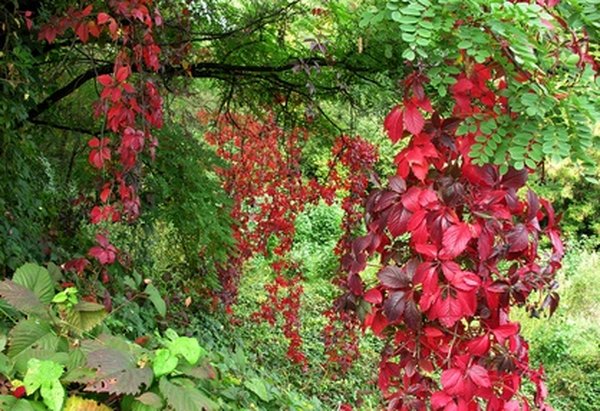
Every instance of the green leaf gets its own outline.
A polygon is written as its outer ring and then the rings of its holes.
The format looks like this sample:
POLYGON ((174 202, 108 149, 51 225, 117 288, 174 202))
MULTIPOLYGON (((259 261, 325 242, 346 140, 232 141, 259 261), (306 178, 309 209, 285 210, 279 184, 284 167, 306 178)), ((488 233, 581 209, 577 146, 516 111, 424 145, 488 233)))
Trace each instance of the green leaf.
POLYGON ((195 388, 193 386, 189 380, 181 379, 176 379, 171 382, 165 377, 161 377, 159 384, 159 388, 166 400, 169 407, 175 411, 210 411, 218 408, 217 404, 216 404, 208 398, 202 392, 195 388))
POLYGON ((34 358, 29 360, 27 372, 24 379, 24 384, 28 394, 32 394, 45 384, 48 385, 62 376, 64 370, 62 365, 48 360, 39 360, 34 358))
POLYGON ((147 392, 134 399, 138 402, 148 407, 156 409, 162 409, 163 405, 163 402, 160 396, 152 392, 147 392))
POLYGON ((166 317, 166 305, 159 292, 153 284, 148 284, 145 290, 145 292, 148 296, 150 300, 161 317, 166 317))
POLYGON ((0 283, 0 297, 4 298, 9 304, 18 310, 26 314, 30 314, 35 313, 39 314, 43 312, 44 306, 34 292, 24 286, 9 280, 5 280, 0 283))
POLYGON ((59 380, 63 373, 63 366, 53 361, 45 360, 40 360, 33 358, 29 360, 27 372, 24 378, 24 384, 27 394, 30 395, 41 388, 40 391, 44 402, 51 411, 61 411, 65 396, 65 391, 59 380))
POLYGON ((107 313, 102 305, 85 301, 80 301, 71 308, 66 310, 66 322, 79 333, 90 331, 99 324, 106 318, 107 313))
POLYGON ((157 350, 155 357, 153 361, 153 369, 155 378, 171 373, 177 366, 178 360, 176 356, 172 354, 170 350, 162 348, 157 350))
POLYGON ((416 56, 414 51, 412 49, 408 48, 402 53, 402 57, 406 59, 407 60, 412 61, 414 60, 416 56))
POLYGON ((89 353, 87 362, 87 366, 96 370, 96 374, 94 378, 88 382, 87 390, 95 392, 105 392, 113 394, 129 394, 134 395, 140 392, 142 385, 149 387, 151 383, 153 375, 152 371, 148 367, 142 368, 138 368, 135 360, 131 354, 118 351, 114 349, 102 349, 89 353))
POLYGON ((8 357, 14 361, 16 370, 25 373, 27 366, 27 361, 31 358, 38 358, 47 359, 56 353, 59 343, 59 339, 54 333, 49 323, 44 321, 29 319, 20 321, 9 333, 9 345, 7 353, 8 357))
POLYGON ((188 337, 177 337, 177 338, 167 343, 167 346, 173 355, 179 355, 186 359, 190 365, 196 364, 200 358, 202 356, 206 355, 206 351, 201 347, 196 339, 188 337))
POLYGON ((61 411, 62 407, 65 397, 65 390, 61 384, 59 380, 55 380, 49 385, 42 385, 41 390, 41 394, 44 402, 50 410, 55 411, 61 411))
POLYGON ((9 374, 12 369, 12 364, 10 360, 5 354, 1 353, 0 354, 0 374, 7 375, 9 374))
POLYGON ((51 302, 54 295, 54 283, 47 269, 38 265, 31 263, 27 263, 16 270, 12 280, 16 283, 21 285, 32 291, 39 299, 42 304, 48 304, 51 302))
POLYGON ((245 386, 259 397, 262 401, 267 402, 271 401, 273 398, 268 390, 266 385, 264 381, 257 377, 251 379, 244 382, 245 386))

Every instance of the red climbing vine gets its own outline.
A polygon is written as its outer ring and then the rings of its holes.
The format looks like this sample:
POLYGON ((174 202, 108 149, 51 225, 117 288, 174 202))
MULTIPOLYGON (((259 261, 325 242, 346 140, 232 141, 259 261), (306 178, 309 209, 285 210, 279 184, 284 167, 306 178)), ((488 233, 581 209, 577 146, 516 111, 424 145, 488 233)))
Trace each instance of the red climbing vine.
POLYGON ((477 410, 484 403, 488 410, 529 409, 534 404, 540 409, 548 409, 542 369, 532 369, 529 364, 527 344, 519 333, 519 324, 510 319, 511 307, 528 304, 529 310, 555 309, 559 298, 554 291, 554 276, 563 254, 556 217, 550 203, 530 190, 523 194, 529 171, 510 168, 504 175, 493 165, 475 166, 468 154, 481 130, 457 136, 457 127, 464 118, 478 112, 481 118, 507 113, 514 115, 498 92, 504 85, 501 72, 481 64, 475 64, 471 71, 460 74, 451 90, 456 104, 452 116, 444 118, 434 109, 423 91, 427 78, 416 72, 406 78, 404 100, 386 117, 385 128, 393 142, 408 138, 408 145, 396 155, 397 174, 386 185, 372 192, 366 207, 367 234, 355 240, 344 262, 348 275, 349 299, 364 299, 373 306, 364 324, 388 342, 380 363, 379 384, 389 402, 389 409, 477 410), (374 254, 380 255, 381 266, 375 285, 367 289, 359 273, 365 269, 367 259, 374 254), (528 378, 538 387, 532 404, 520 391, 523 378, 528 378), (530 303, 528 297, 538 291, 541 297, 537 304, 530 303))
MULTIPOLYGON (((91 39, 105 37, 119 47, 115 57, 113 74, 100 74, 96 79, 101 87, 100 98, 95 107, 96 117, 101 118, 105 124, 101 136, 93 137, 88 141, 90 166, 100 171, 100 189, 98 199, 90 212, 90 223, 116 222, 124 218, 129 221, 135 220, 140 214, 140 201, 137 191, 138 180, 141 174, 140 154, 147 151, 153 159, 157 141, 151 130, 162 128, 162 99, 151 74, 160 69, 159 55, 161 50, 154 40, 154 27, 162 26, 162 17, 157 9, 151 10, 152 0, 111 0, 108 9, 96 13, 92 4, 80 10, 71 8, 65 11, 62 16, 54 16, 39 29, 38 39, 52 43, 59 37, 68 35, 70 29, 81 43, 86 43, 91 39)), ((88 251, 88 256, 93 258, 102 266, 114 264, 119 250, 110 243, 108 229, 101 229, 96 236, 96 244, 88 251)), ((73 266, 80 272, 88 265, 80 260, 66 265, 73 266)))

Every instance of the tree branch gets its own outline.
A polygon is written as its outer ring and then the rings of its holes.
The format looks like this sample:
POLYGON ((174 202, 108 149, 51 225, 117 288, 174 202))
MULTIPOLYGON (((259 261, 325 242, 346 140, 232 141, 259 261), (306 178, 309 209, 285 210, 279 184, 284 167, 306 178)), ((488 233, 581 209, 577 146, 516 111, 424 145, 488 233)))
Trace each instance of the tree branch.
MULTIPOLYGON (((297 67, 317 64, 323 67, 338 67, 353 72, 369 72, 367 68, 349 66, 343 63, 333 62, 320 58, 312 58, 304 59, 298 58, 277 66, 259 65, 241 65, 207 62, 198 63, 187 68, 187 70, 180 66, 167 66, 163 68, 162 74, 168 77, 177 76, 190 76, 196 78, 211 78, 225 80, 234 77, 252 77, 258 75, 264 75, 275 74, 294 71, 297 67)), ((92 67, 78 76, 66 85, 51 94, 31 109, 28 113, 27 119, 31 122, 55 104, 75 91, 89 80, 103 74, 110 74, 113 70, 113 64, 104 64, 104 65, 92 67)), ((276 82, 284 81, 278 77, 276 82)), ((275 76, 271 77, 275 80, 275 76)))

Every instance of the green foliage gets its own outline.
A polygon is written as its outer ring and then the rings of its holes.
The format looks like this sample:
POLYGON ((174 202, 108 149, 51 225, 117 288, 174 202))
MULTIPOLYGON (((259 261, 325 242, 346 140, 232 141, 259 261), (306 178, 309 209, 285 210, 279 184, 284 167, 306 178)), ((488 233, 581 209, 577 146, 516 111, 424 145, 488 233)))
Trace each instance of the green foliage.
MULTIPOLYGON (((544 157, 559 160, 569 158, 583 166, 588 177, 593 174, 595 165, 590 150, 598 140, 592 130, 598 117, 600 81, 589 64, 583 71, 577 54, 558 45, 555 36, 567 38, 571 35, 556 22, 551 30, 543 21, 554 21, 548 10, 534 3, 474 0, 470 1, 444 0, 388 0, 371 3, 367 2, 359 24, 367 29, 366 40, 383 44, 384 58, 391 61, 401 59, 411 61, 418 67, 424 67, 430 80, 428 86, 434 105, 443 107, 448 103, 448 87, 453 84, 457 67, 446 63, 451 60, 468 66, 474 63, 486 63, 491 56, 501 65, 506 77, 507 87, 500 92, 507 99, 512 112, 520 114, 517 118, 507 113, 499 113, 495 121, 476 113, 459 128, 458 134, 482 131, 470 153, 476 164, 494 163, 505 167, 512 165, 519 170, 526 166, 534 170, 544 157), (544 77, 542 81, 514 81, 525 72, 544 77)), ((561 1, 559 8, 568 22, 569 29, 589 28, 596 34, 597 13, 591 11, 595 2, 561 1)))
MULTIPOLYGON (((533 184, 536 191, 552 202, 557 212, 562 214, 561 226, 566 235, 573 241, 579 242, 585 237, 592 239, 600 237, 600 223, 596 217, 600 212, 600 193, 596 184, 583 177, 583 169, 569 161, 564 161, 560 163, 547 163, 543 177, 538 177, 533 184)), ((600 177, 598 168, 590 177, 596 179, 600 177)), ((600 159, 598 151, 594 150, 593 157, 596 161, 600 159)))
POLYGON ((600 269, 600 255, 596 252, 587 250, 584 244, 573 243, 566 258, 564 272, 560 281, 561 302, 555 315, 551 318, 542 320, 528 318, 524 312, 519 313, 517 317, 521 321, 525 337, 530 341, 532 362, 543 364, 547 375, 550 401, 557 411, 579 410, 588 411, 599 409, 600 405, 600 319, 600 292, 596 286, 598 269, 600 269))
MULTIPOLYGON (((337 289, 330 281, 331 272, 314 274, 304 286, 304 292, 299 316, 302 326, 303 351, 308 358, 308 368, 304 370, 293 364, 286 357, 286 342, 277 325, 273 327, 266 323, 256 323, 250 316, 258 310, 265 297, 264 286, 272 277, 268 261, 256 257, 246 268, 246 275, 240 285, 239 303, 234 307, 236 315, 242 319, 241 324, 234 329, 229 329, 224 333, 228 338, 220 337, 214 344, 221 345, 230 340, 244 350, 244 355, 253 367, 261 367, 267 372, 271 381, 277 379, 281 385, 293 387, 305 396, 318 398, 320 405, 314 409, 335 409, 343 403, 354 404, 359 410, 379 409, 381 402, 378 389, 375 383, 377 376, 372 364, 377 362, 382 342, 372 335, 363 336, 360 341, 361 357, 346 374, 340 375, 328 363, 324 351, 322 331, 328 321, 323 313, 331 307, 331 302, 337 294, 337 289)), ((323 212, 329 208, 323 206, 316 206, 323 212)), ((246 370, 243 375, 247 375, 248 365, 241 369, 246 370)))
POLYGON ((336 244, 342 233, 341 225, 343 212, 337 204, 330 206, 321 204, 314 206, 310 206, 302 213, 298 217, 296 221, 296 233, 292 253, 292 257, 301 264, 303 274, 309 279, 330 278, 336 273, 338 264, 337 256, 333 252, 336 244))
MULTIPOLYGON (((8 339, 0 334, 0 374, 16 382, 22 378, 28 398, 18 400, 14 397, 0 396, 0 405, 6 410, 63 410, 81 411, 86 410, 106 411, 111 408, 98 405, 97 400, 106 401, 109 393, 119 401, 108 404, 124 411, 144 411, 170 409, 182 411, 223 409, 236 410, 253 405, 268 410, 290 409, 295 410, 319 409, 318 402, 305 399, 302 395, 287 389, 281 389, 262 372, 251 371, 252 367, 240 350, 233 352, 224 347, 219 351, 208 351, 193 337, 183 336, 168 328, 162 337, 157 332, 150 347, 145 348, 117 336, 109 335, 103 323, 107 314, 99 304, 72 300, 77 290, 56 293, 54 280, 45 283, 50 274, 44 267, 28 264, 18 270, 12 280, 6 280, 0 284, 0 302, 14 305, 16 323, 9 332, 8 339), (25 289, 36 299, 41 309, 33 311, 18 298, 25 289), (79 394, 66 399, 66 391, 79 394), (41 303, 39 295, 47 302, 41 303), (23 319, 18 311, 28 317, 23 319)), ((202 328, 201 324, 196 324, 197 330, 202 328)))
POLYGON ((41 361, 33 358, 28 361, 28 368, 24 378, 24 385, 28 395, 33 395, 39 388, 44 402, 51 411, 62 411, 65 395, 65 391, 59 380, 63 373, 63 366, 53 361, 47 360, 41 361))

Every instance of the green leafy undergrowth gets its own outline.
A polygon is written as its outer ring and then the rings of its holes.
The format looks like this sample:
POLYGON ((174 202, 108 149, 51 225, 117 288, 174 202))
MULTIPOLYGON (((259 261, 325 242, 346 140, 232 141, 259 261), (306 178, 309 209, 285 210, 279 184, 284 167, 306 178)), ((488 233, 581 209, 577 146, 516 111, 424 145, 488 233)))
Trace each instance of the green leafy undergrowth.
POLYGON ((600 409, 600 291, 597 286, 597 278, 600 271, 600 253, 589 250, 586 246, 589 241, 571 244, 566 258, 563 271, 561 275, 559 292, 561 296, 561 302, 554 316, 543 321, 528 317, 524 312, 519 312, 516 316, 522 324, 523 332, 531 347, 530 355, 534 364, 543 364, 546 372, 550 401, 557 411, 590 411, 600 409))
MULTIPOLYGON (((230 410, 253 409, 277 410, 281 409, 300 410, 322 409, 317 399, 309 399, 291 389, 278 386, 279 381, 265 377, 268 373, 258 371, 242 350, 225 347, 209 350, 199 343, 199 339, 167 329, 162 333, 155 329, 149 340, 139 341, 147 346, 142 346, 117 335, 111 335, 105 324, 108 315, 103 306, 80 298, 77 288, 69 287, 57 292, 61 272, 57 267, 48 268, 32 264, 26 264, 17 270, 12 279, 0 282, 0 381, 10 392, 0 392, 0 410, 29 410, 74 411, 95 410, 150 411, 167 409, 177 411, 230 410)), ((196 323, 195 335, 201 334, 205 328, 196 323)))

